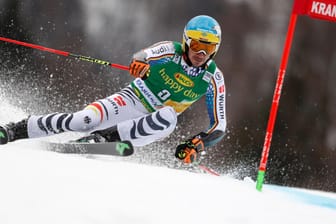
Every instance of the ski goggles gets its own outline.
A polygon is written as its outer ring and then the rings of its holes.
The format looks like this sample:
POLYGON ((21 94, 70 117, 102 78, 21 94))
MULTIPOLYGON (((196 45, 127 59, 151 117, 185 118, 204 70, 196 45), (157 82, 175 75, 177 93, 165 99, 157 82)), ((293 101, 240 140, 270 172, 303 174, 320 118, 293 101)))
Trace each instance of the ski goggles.
POLYGON ((191 39, 190 42, 189 47, 193 52, 198 53, 204 52, 205 54, 210 55, 216 52, 217 44, 212 43, 204 42, 197 40, 191 39))

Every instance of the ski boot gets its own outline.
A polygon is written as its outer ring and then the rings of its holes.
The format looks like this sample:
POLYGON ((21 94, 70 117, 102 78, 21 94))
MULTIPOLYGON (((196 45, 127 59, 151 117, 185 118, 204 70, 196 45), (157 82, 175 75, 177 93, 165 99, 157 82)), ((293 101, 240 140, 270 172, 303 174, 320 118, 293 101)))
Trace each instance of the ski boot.
POLYGON ((9 142, 20 139, 28 138, 27 123, 28 118, 21 121, 16 123, 14 123, 12 122, 6 125, 2 126, 0 126, 0 145, 2 144, 6 144, 9 142))
POLYGON ((116 126, 102 130, 95 131, 90 134, 90 135, 82 137, 82 138, 75 140, 75 142, 79 142, 83 143, 84 142, 91 143, 95 143, 110 142, 121 141, 118 131, 116 126))

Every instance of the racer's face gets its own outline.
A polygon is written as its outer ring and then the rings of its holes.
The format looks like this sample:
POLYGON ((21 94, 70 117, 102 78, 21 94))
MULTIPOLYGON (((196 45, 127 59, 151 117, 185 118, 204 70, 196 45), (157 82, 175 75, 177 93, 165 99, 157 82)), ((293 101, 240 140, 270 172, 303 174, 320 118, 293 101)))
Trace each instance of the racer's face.
POLYGON ((205 53, 204 51, 194 52, 193 50, 189 49, 188 54, 188 56, 191 62, 194 67, 199 67, 203 65, 210 57, 210 55, 205 53))

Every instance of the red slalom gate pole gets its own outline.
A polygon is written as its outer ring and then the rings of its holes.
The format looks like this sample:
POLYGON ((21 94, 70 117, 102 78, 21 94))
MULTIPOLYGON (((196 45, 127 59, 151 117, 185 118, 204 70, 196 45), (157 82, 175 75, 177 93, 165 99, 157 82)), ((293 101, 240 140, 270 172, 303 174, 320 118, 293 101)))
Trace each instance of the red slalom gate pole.
POLYGON ((261 191, 264 180, 269 152, 272 138, 274 126, 277 114, 279 102, 280 98, 287 65, 288 60, 295 29, 297 18, 297 14, 292 12, 290 19, 282 57, 275 89, 274 92, 273 99, 268 122, 267 129, 262 152, 257 179, 257 183, 256 186, 257 190, 261 191))
POLYGON ((43 51, 49 52, 54 54, 61 55, 67 57, 72 57, 77 59, 94 63, 104 65, 123 70, 129 70, 129 67, 123 65, 112 63, 98 59, 92 58, 87 56, 79 55, 78 55, 64 51, 54 49, 34 44, 24 42, 11 39, 3 37, 0 37, 0 41, 8 42, 14 44, 24 46, 30 48, 37 49, 43 51))
POLYGON ((292 14, 291 15, 286 39, 284 49, 280 66, 278 74, 278 77, 274 93, 272 106, 271 108, 266 134, 262 153, 257 179, 257 183, 256 188, 261 192, 265 174, 266 169, 266 165, 268 158, 272 137, 274 125, 277 113, 278 106, 280 98, 282 87, 287 65, 289 55, 296 25, 297 15, 306 15, 312 18, 324 20, 334 22, 336 22, 336 0, 295 0, 293 6, 292 14))

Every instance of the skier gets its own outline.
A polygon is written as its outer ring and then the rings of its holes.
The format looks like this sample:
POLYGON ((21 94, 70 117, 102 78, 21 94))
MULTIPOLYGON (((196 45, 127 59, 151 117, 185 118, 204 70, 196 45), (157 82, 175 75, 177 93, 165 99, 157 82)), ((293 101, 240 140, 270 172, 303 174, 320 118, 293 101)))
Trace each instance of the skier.
POLYGON ((14 140, 47 136, 67 131, 84 132, 90 132, 89 135, 78 140, 82 142, 107 142, 128 140, 135 146, 143 146, 166 137, 174 131, 177 123, 177 116, 198 100, 205 94, 210 124, 209 128, 184 141, 176 147, 175 156, 186 163, 192 163, 197 157, 198 153, 220 141, 224 136, 226 125, 225 98, 225 87, 223 74, 217 67, 213 59, 219 48, 221 40, 221 30, 217 21, 209 16, 201 15, 193 18, 186 24, 183 35, 182 43, 171 41, 165 41, 157 43, 134 54, 129 67, 129 73, 136 78, 129 85, 118 92, 104 99, 91 103, 82 110, 74 113, 53 113, 45 115, 32 115, 17 123, 12 122, 0 128, 0 144, 5 144, 14 140))

